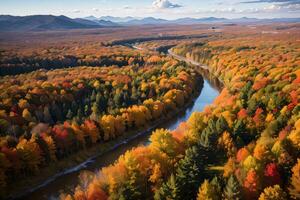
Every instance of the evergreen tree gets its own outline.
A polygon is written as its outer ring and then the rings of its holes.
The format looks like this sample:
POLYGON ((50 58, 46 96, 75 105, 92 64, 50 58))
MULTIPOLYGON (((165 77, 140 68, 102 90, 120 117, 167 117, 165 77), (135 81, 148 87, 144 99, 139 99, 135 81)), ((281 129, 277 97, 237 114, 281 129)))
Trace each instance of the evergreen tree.
POLYGON ((46 106, 45 105, 43 114, 44 116, 44 122, 48 123, 49 124, 53 124, 52 115, 51 117, 50 111, 48 106, 46 106))
POLYGON ((219 118, 216 123, 216 129, 218 133, 219 134, 220 134, 227 130, 228 129, 228 125, 227 122, 223 116, 219 117, 219 118))
POLYGON ((124 187, 121 192, 120 198, 118 199, 123 200, 131 200, 142 199, 143 196, 141 192, 140 181, 138 180, 139 174, 137 170, 132 170, 134 171, 130 172, 131 174, 129 178, 125 183, 124 187))
POLYGON ((237 200, 241 199, 241 195, 240 186, 238 182, 235 177, 236 176, 231 175, 228 180, 224 190, 223 196, 225 200, 237 200))
POLYGON ((211 187, 212 187, 214 192, 216 194, 216 198, 217 196, 219 200, 221 199, 222 189, 220 182, 221 180, 216 176, 215 176, 210 183, 211 187))
POLYGON ((195 199, 196 195, 197 195, 196 192, 201 182, 201 175, 203 171, 203 162, 204 158, 202 158, 204 154, 200 153, 196 146, 193 147, 188 149, 184 158, 184 159, 180 160, 178 167, 176 171, 176 179, 179 185, 180 193, 181 198, 191 199, 195 199))
POLYGON ((205 180, 202 184, 200 188, 199 187, 198 197, 197 195, 197 200, 219 200, 219 197, 217 193, 216 195, 216 193, 213 186, 210 184, 208 180, 205 180))
POLYGON ((69 109, 67 114, 66 117, 67 119, 71 120, 73 117, 73 111, 72 113, 71 109, 69 109))
POLYGON ((155 193, 154 199, 157 200, 168 200, 170 199, 175 200, 179 200, 181 199, 179 195, 179 186, 175 176, 172 174, 167 182, 168 183, 164 183, 159 190, 159 192, 158 190, 156 195, 155 193))

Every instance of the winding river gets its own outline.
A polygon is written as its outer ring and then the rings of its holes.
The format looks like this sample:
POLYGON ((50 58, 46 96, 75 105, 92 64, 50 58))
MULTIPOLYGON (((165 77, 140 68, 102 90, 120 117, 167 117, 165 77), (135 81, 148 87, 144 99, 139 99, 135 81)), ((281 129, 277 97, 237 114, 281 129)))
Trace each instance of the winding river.
MULTIPOLYGON (((41 200, 53 200, 58 198, 61 191, 70 192, 77 186, 79 181, 78 177, 81 172, 85 170, 96 171, 100 168, 107 166, 115 162, 121 154, 125 153, 127 150, 131 149, 140 145, 145 145, 149 144, 149 138, 151 134, 150 130, 116 146, 112 150, 105 153, 99 156, 89 160, 76 168, 60 176, 54 178, 32 191, 31 191, 20 199, 41 200)), ((200 94, 188 108, 184 111, 180 113, 175 117, 170 120, 166 123, 157 126, 157 128, 163 128, 173 130, 182 122, 187 120, 193 112, 198 111, 202 111, 204 107, 212 103, 219 94, 222 87, 222 83, 215 77, 210 74, 208 70, 203 69, 199 63, 193 63, 189 62, 187 63, 192 64, 199 68, 199 70, 202 75, 204 79, 204 84, 202 90, 200 94)), ((168 54, 181 61, 187 62, 188 61, 181 57, 173 54, 169 52, 168 54)))

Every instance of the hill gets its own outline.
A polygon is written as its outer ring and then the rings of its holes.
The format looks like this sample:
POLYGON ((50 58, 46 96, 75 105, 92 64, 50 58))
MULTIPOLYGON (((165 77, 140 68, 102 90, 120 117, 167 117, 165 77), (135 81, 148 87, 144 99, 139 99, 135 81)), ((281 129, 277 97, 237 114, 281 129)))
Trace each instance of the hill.
POLYGON ((98 28, 102 27, 100 24, 94 23, 88 20, 79 19, 72 19, 65 16, 42 15, 36 15, 20 17, 18 16, 4 15, 0 16, 0 29, 3 31, 33 31, 52 30, 56 30, 77 29, 98 28))

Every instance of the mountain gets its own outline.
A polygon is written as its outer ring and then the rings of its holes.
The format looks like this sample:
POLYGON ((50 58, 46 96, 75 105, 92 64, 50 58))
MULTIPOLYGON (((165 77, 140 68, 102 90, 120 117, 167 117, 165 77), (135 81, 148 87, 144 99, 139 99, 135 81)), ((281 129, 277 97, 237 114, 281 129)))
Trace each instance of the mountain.
POLYGON ((92 20, 88 20, 87 18, 78 18, 74 19, 74 20, 80 23, 86 24, 89 25, 99 26, 108 27, 113 27, 120 26, 119 24, 109 21, 104 20, 100 20, 96 18, 89 18, 92 20))
POLYGON ((100 20, 96 17, 91 15, 91 16, 84 17, 83 19, 90 20, 91 21, 95 21, 100 20))
POLYGON ((180 18, 176 20, 172 20, 171 22, 177 24, 190 24, 207 23, 219 23, 223 22, 223 23, 227 21, 229 19, 223 18, 217 18, 213 17, 210 17, 206 18, 180 18))
POLYGON ((65 16, 42 15, 36 15, 20 17, 18 16, 0 15, 0 30, 3 31, 31 31, 50 30, 54 30, 77 29, 98 28, 102 27, 101 25, 92 23, 88 20, 74 19, 69 18, 65 16))
POLYGON ((111 21, 103 20, 98 20, 94 22, 96 22, 96 23, 102 26, 112 27, 121 26, 119 24, 111 21))
POLYGON ((147 17, 147 18, 140 19, 136 19, 128 21, 122 24, 129 25, 151 25, 162 24, 166 24, 170 23, 170 21, 163 19, 155 18, 151 17, 147 17))
POLYGON ((102 20, 109 21, 117 23, 125 23, 133 20, 137 20, 141 18, 129 17, 131 16, 123 17, 119 17, 107 16, 103 16, 99 18, 98 19, 98 20, 102 20))
POLYGON ((31 31, 54 30, 84 29, 107 27, 125 26, 142 25, 151 25, 174 24, 182 25, 191 24, 217 24, 215 23, 232 24, 243 23, 247 24, 262 23, 270 23, 277 22, 286 23, 293 22, 291 23, 300 22, 300 18, 282 18, 266 19, 248 18, 246 17, 234 19, 218 18, 213 17, 203 18, 182 18, 174 20, 169 20, 151 17, 142 18, 142 19, 131 17, 118 17, 106 16, 98 18, 93 16, 91 16, 84 18, 80 18, 72 19, 65 16, 42 15, 22 16, 0 15, 0 31, 31 31))

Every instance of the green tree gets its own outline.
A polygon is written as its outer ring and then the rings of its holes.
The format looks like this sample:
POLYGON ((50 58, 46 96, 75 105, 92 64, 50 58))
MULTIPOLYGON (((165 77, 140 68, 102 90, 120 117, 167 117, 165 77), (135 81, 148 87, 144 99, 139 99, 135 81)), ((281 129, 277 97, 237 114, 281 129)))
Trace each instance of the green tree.
POLYGON ((163 184, 160 188, 156 193, 154 197, 155 200, 179 200, 181 199, 180 196, 179 186, 175 176, 172 174, 167 182, 163 184))
POLYGON ((224 190, 223 197, 226 200, 237 200, 241 199, 241 191, 240 186, 238 182, 235 177, 236 176, 231 175, 228 180, 224 190))
POLYGON ((228 125, 226 119, 222 116, 220 116, 217 121, 216 124, 216 129, 218 133, 219 134, 220 134, 227 130, 228 129, 228 125))
POLYGON ((203 173, 203 169, 204 153, 199 152, 199 149, 195 146, 190 148, 186 151, 185 157, 179 162, 178 167, 176 171, 176 179, 179 185, 180 191, 180 195, 182 198, 191 199, 195 199, 197 190, 198 189, 201 182, 201 174, 203 173))

